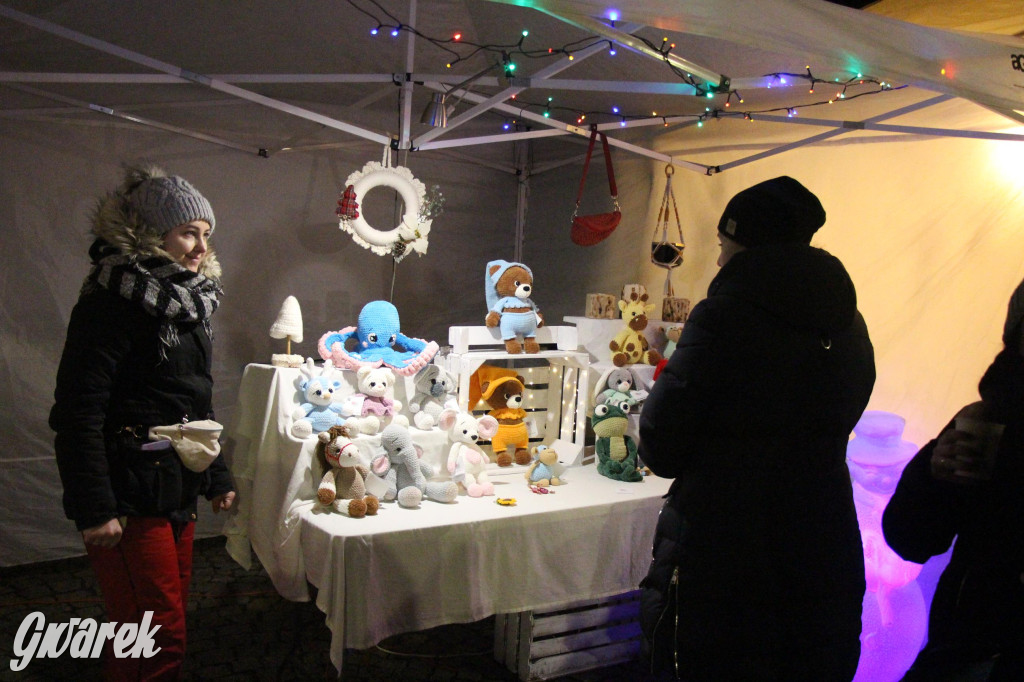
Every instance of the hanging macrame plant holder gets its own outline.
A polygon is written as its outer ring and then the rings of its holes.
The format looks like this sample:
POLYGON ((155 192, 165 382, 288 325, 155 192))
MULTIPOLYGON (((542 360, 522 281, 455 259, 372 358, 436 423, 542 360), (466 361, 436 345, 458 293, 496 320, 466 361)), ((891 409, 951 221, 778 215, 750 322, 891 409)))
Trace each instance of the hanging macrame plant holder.
POLYGON ((608 142, 605 134, 598 132, 596 126, 592 126, 590 138, 574 212, 572 217, 571 238, 574 243, 581 246, 587 246, 597 244, 611 234, 621 220, 621 215, 617 198, 617 190, 608 142), (609 188, 614 208, 612 212, 579 216, 578 212, 585 182, 595 143, 597 136, 601 138, 609 183, 609 188))
POLYGON ((664 293, 666 297, 675 296, 671 281, 671 270, 682 265, 685 245, 672 185, 672 177, 674 173, 674 167, 669 163, 665 168, 666 184, 651 244, 651 262, 657 266, 667 269, 664 293), (670 209, 675 221, 678 237, 678 241, 669 241, 669 231, 670 209), (659 228, 661 233, 658 240, 659 228))

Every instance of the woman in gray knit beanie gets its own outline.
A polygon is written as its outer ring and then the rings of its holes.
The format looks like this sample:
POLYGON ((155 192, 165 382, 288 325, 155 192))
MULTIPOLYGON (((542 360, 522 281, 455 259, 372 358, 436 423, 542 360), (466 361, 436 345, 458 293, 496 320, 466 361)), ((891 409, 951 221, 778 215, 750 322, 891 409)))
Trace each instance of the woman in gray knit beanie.
POLYGON ((186 467, 167 441, 150 440, 149 428, 212 417, 212 318, 221 297, 220 267, 208 243, 216 223, 210 203, 193 185, 154 166, 130 166, 120 186, 99 199, 92 216, 93 243, 89 251, 93 263, 71 315, 50 417, 66 516, 76 523, 103 593, 109 622, 139 623, 144 614, 150 621, 156 655, 148 658, 117 658, 108 647, 104 652, 104 679, 178 679, 185 654, 185 618, 198 494, 206 496, 215 513, 232 507, 235 487, 221 455, 202 471, 186 467))

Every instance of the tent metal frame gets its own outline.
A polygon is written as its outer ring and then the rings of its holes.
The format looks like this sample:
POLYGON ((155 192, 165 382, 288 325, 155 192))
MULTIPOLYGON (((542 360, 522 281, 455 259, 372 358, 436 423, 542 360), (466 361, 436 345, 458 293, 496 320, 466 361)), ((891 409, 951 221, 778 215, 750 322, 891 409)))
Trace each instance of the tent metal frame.
MULTIPOLYGON (((404 152, 451 149, 457 147, 529 140, 568 135, 588 137, 591 127, 574 125, 517 108, 510 98, 528 88, 662 94, 692 96, 699 93, 692 84, 680 82, 643 82, 558 79, 552 77, 606 49, 603 41, 551 63, 530 76, 510 79, 482 78, 476 82, 499 87, 499 92, 485 97, 465 89, 454 92, 444 86, 463 81, 463 77, 445 74, 416 74, 414 67, 415 34, 407 33, 405 74, 200 74, 10 8, 0 4, 1 16, 157 71, 153 74, 0 72, 0 84, 75 107, 238 150, 269 156, 270 150, 253 148, 233 141, 165 123, 102 104, 79 100, 23 85, 29 83, 196 84, 253 103, 404 152), (400 133, 396 138, 245 89, 240 84, 289 83, 293 84, 330 83, 400 84, 400 133), (446 128, 434 128, 412 137, 412 94, 415 86, 456 95, 475 105, 451 119, 446 128), (466 137, 449 136, 454 129, 491 110, 544 126, 539 130, 466 137)), ((718 166, 697 163, 610 137, 608 143, 625 151, 709 175, 850 132, 866 131, 1007 141, 1024 141, 1024 135, 885 124, 881 121, 945 101, 951 96, 944 95, 861 121, 839 120, 757 114, 755 119, 771 123, 828 127, 832 130, 718 166)), ((669 63, 715 89, 730 83, 729 78, 672 54, 662 54, 630 35, 642 27, 634 23, 615 26, 581 14, 555 11, 538 2, 534 9, 564 22, 595 33, 638 54, 669 63)), ((697 122, 693 116, 655 117, 597 125, 600 131, 660 125, 689 126, 697 122)), ((731 81, 732 87, 751 89, 768 86, 765 77, 731 81)), ((392 92, 382 90, 370 94, 354 107, 359 108, 392 92)), ((333 145, 288 146, 273 152, 328 148, 333 145)), ((418 0, 409 0, 409 23, 415 25, 418 0)), ((553 166, 574 162, 575 156, 553 166)), ((1024 121, 1020 114, 1009 118, 1024 121)))

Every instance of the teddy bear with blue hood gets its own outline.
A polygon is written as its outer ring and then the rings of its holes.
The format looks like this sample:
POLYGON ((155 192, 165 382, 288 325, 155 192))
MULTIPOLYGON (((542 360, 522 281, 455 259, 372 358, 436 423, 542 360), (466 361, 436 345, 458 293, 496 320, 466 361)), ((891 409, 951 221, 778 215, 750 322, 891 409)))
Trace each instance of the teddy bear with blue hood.
POLYGON ((490 261, 487 265, 485 275, 485 289, 488 312, 485 322, 487 327, 498 327, 506 349, 509 354, 530 353, 538 353, 540 348, 536 340, 536 329, 544 324, 543 317, 530 297, 533 289, 533 272, 524 264, 499 260, 490 261), (518 342, 519 337, 523 337, 523 343, 518 342))

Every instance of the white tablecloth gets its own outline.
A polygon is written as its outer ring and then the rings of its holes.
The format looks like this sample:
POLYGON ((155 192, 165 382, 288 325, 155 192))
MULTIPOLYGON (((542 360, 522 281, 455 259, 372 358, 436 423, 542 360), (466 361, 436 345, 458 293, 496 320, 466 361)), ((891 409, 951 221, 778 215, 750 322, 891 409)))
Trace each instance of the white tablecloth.
MULTIPOLYGON (((228 528, 228 552, 244 566, 250 561, 249 541, 282 596, 295 601, 309 600, 308 581, 317 588, 317 605, 326 615, 332 634, 331 659, 340 670, 344 648, 366 648, 391 635, 456 622, 470 622, 492 614, 531 610, 634 590, 647 571, 658 509, 671 481, 649 476, 643 483, 619 483, 599 475, 593 465, 570 468, 564 473, 567 484, 544 496, 530 491, 520 470, 492 472, 497 496, 516 498, 516 506, 497 505, 495 497, 461 498, 449 505, 425 500, 418 509, 404 509, 385 502, 377 516, 355 519, 313 507, 314 487, 309 465, 315 440, 299 441, 287 434, 287 415, 293 403, 294 386, 291 371, 253 364, 246 368, 240 392, 239 416, 227 435, 233 442, 233 467, 240 494, 238 511, 228 528)), ((416 432, 417 441, 445 435, 438 433, 416 432)))

